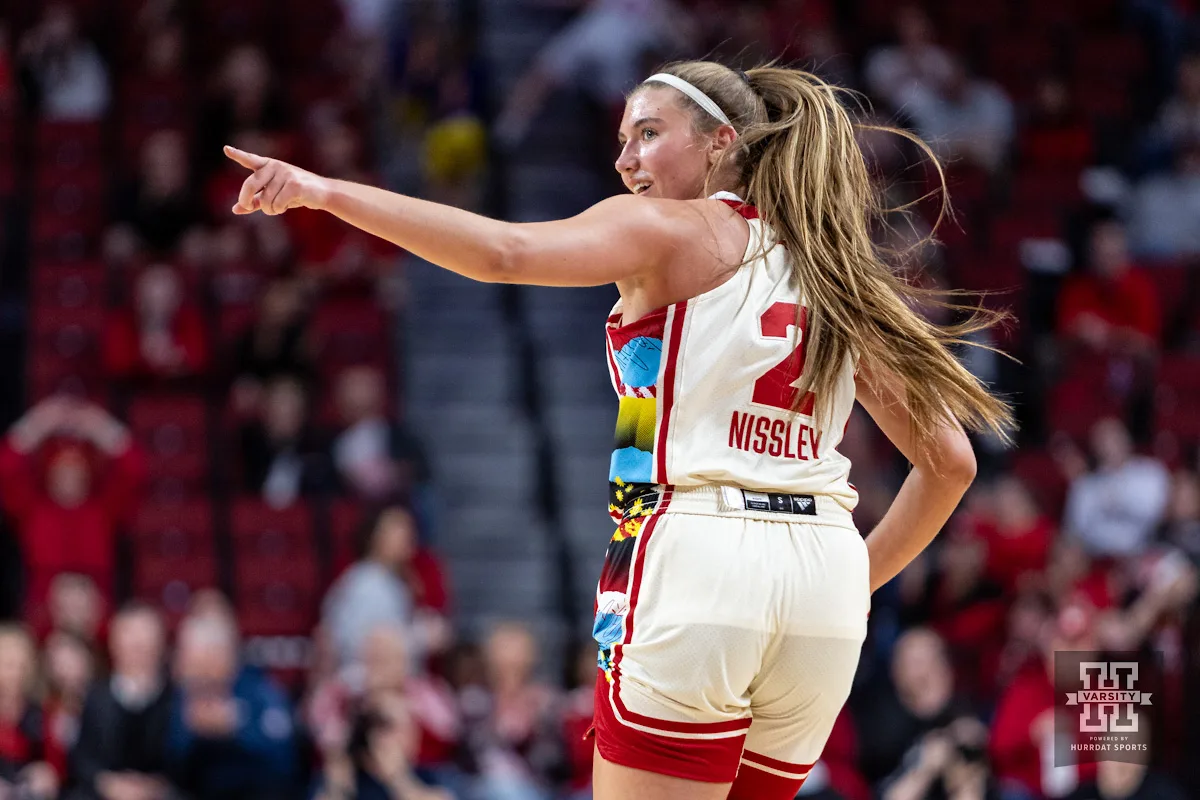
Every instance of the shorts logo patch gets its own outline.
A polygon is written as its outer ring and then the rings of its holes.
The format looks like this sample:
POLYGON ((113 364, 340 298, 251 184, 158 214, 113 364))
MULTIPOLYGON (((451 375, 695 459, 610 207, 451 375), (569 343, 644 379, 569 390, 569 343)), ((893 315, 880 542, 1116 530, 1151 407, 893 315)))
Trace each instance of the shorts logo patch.
POLYGON ((799 495, 776 493, 766 493, 747 490, 742 490, 745 508, 749 510, 797 514, 813 516, 817 515, 815 497, 811 495, 799 495))

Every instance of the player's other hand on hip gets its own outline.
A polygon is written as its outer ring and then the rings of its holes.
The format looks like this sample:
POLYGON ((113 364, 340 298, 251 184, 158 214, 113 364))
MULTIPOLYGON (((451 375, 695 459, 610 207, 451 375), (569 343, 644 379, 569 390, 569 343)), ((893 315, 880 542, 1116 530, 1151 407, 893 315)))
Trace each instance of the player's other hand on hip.
POLYGON ((232 209, 233 213, 243 215, 259 211, 269 215, 279 215, 292 208, 321 208, 328 193, 328 180, 286 162, 250 153, 227 145, 224 149, 225 156, 253 172, 245 180, 241 188, 237 202, 232 209))

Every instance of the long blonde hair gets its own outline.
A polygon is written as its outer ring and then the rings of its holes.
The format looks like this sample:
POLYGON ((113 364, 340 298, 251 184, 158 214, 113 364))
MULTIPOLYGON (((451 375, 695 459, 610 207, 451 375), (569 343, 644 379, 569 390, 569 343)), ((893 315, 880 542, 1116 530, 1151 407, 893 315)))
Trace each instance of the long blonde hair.
MULTIPOLYGON (((805 366, 796 397, 815 393, 817 420, 828 420, 831 388, 848 362, 863 365, 876 382, 893 375, 895 385, 885 387, 898 396, 912 418, 917 439, 927 446, 940 426, 956 420, 969 430, 991 430, 1006 438, 1012 423, 1011 410, 958 362, 950 350, 997 321, 997 313, 948 301, 947 296, 911 284, 888 265, 886 253, 872 240, 871 227, 885 212, 855 133, 860 129, 887 130, 915 143, 935 166, 942 184, 940 221, 949 211, 944 175, 936 157, 919 137, 900 129, 856 124, 838 98, 844 91, 808 72, 769 65, 738 73, 716 62, 692 61, 673 63, 661 70, 688 81, 709 96, 728 116, 739 137, 709 173, 709 179, 734 171, 747 199, 786 248, 806 305, 805 366), (963 322, 937 326, 913 309, 930 303, 968 314, 963 322)), ((722 124, 681 93, 679 102, 691 111, 696 130, 708 134, 722 124)), ((638 89, 662 85, 644 82, 638 89)))

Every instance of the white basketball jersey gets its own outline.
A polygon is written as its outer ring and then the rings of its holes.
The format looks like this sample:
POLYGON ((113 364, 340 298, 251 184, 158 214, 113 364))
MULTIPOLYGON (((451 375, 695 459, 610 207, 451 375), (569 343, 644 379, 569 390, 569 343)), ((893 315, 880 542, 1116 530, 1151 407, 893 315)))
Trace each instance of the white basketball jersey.
POLYGON ((730 204, 748 220, 750 234, 745 263, 725 284, 698 296, 657 310, 625 325, 619 300, 607 321, 608 365, 620 404, 609 477, 612 491, 609 511, 618 519, 657 485, 727 484, 754 490, 831 496, 850 511, 858 496, 848 479, 850 464, 837 450, 855 401, 854 367, 848 361, 832 388, 831 420, 823 427, 813 418, 814 398, 806 395, 796 412, 797 382, 805 365, 802 290, 792 278, 789 256, 751 206, 736 202, 728 192, 713 196, 730 204))

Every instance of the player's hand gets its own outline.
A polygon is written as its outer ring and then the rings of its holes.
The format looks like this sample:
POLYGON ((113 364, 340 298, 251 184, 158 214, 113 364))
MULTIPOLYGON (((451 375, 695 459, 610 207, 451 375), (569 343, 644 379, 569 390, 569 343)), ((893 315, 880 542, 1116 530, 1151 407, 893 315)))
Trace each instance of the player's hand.
POLYGON ((230 146, 225 146, 224 152, 231 160, 254 172, 245 179, 240 191, 238 201, 232 208, 233 213, 241 215, 250 214, 259 210, 268 215, 279 215, 292 208, 322 208, 328 193, 328 180, 286 162, 246 152, 230 146))

